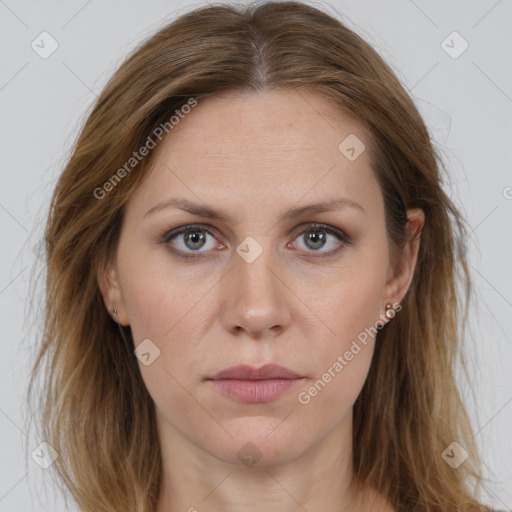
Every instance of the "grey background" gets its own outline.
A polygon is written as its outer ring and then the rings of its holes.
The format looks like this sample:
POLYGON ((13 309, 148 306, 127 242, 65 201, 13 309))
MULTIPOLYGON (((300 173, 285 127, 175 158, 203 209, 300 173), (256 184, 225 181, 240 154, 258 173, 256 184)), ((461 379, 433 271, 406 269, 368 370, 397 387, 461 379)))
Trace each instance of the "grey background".
MULTIPOLYGON (((509 57, 512 53, 512 0, 451 1, 401 0, 382 2, 375 0, 333 0, 329 3, 315 3, 351 26, 377 48, 407 86, 430 127, 450 171, 451 181, 447 188, 468 219, 472 232, 468 247, 476 294, 471 310, 471 325, 466 352, 470 362, 471 382, 477 392, 474 400, 462 376, 459 383, 469 409, 489 480, 482 493, 483 501, 500 509, 512 510, 512 444, 509 439, 512 423, 512 274, 509 267, 512 260, 512 148, 512 75, 509 57), (458 54, 464 42, 450 35, 455 30, 470 44, 463 54, 453 59, 445 50, 458 54)), ((0 107, 1 175, 0 198, 0 328, 3 356, 0 360, 0 442, 2 453, 0 469, 0 511, 66 511, 60 492, 43 494, 45 473, 29 456, 42 440, 29 434, 24 400, 30 359, 39 318, 26 305, 29 284, 42 265, 37 250, 49 197, 85 113, 112 73, 131 49, 167 22, 198 3, 156 1, 30 1, 0 0, 0 107), (59 43, 56 51, 46 59, 41 58, 30 45, 45 30, 59 43)))

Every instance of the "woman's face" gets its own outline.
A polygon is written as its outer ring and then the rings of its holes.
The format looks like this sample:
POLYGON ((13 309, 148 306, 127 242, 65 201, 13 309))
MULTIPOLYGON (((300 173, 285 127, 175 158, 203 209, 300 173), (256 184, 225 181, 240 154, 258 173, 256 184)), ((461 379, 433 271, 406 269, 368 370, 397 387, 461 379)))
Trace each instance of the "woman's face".
POLYGON ((404 265, 399 273, 392 273, 385 227, 383 198, 369 163, 369 151, 364 149, 365 134, 360 124, 337 111, 331 103, 314 92, 273 91, 260 94, 215 97, 202 101, 163 139, 152 173, 131 198, 126 209, 116 260, 109 268, 110 286, 102 289, 110 307, 118 308, 117 321, 131 327, 135 346, 144 343, 138 353, 140 372, 156 406, 160 441, 174 448, 240 464, 258 460, 271 464, 293 460, 321 442, 350 432, 352 407, 364 383, 371 361, 375 340, 370 334, 382 320, 386 303, 400 302, 410 282, 412 269, 404 265), (211 380, 221 371, 239 364, 259 368, 270 363, 287 368, 299 377, 294 379, 263 379, 259 383, 249 378, 211 380), (219 212, 219 219, 207 212, 219 212))

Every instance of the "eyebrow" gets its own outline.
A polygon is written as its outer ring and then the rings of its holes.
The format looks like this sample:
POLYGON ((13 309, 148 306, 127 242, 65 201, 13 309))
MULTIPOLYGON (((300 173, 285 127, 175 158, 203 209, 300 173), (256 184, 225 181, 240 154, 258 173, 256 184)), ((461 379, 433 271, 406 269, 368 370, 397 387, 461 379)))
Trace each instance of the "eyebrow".
MULTIPOLYGON (((169 208, 177 208, 198 216, 206 217, 219 220, 223 222, 227 222, 232 218, 227 210, 220 208, 214 208, 206 204, 192 201, 182 198, 173 198, 157 204, 145 213, 144 217, 161 210, 169 208)), ((337 198, 329 201, 307 205, 302 207, 297 207, 285 212, 281 213, 278 221, 292 220, 307 215, 340 210, 346 207, 350 207, 358 210, 366 215, 365 209, 358 203, 347 198, 337 198)))

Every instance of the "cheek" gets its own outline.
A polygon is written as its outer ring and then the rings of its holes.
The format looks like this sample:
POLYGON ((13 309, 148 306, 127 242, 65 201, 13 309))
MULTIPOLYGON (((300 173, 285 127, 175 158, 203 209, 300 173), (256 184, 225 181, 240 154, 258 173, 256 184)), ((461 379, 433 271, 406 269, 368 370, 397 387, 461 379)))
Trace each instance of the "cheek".
POLYGON ((125 289, 125 305, 127 314, 130 320, 130 324, 135 344, 139 343, 142 339, 149 338, 153 340, 159 347, 165 338, 165 333, 171 329, 173 325, 173 321, 179 314, 172 309, 172 305, 177 303, 177 297, 174 299, 168 289, 163 295, 161 287, 164 281, 155 282, 150 278, 138 281, 134 280, 125 289))
POLYGON ((135 344, 146 338, 150 338, 159 346, 165 342, 167 335, 180 320, 184 317, 191 308, 205 286, 197 284, 190 275, 186 281, 170 263, 170 258, 161 247, 153 248, 149 250, 136 249, 128 253, 127 248, 130 244, 126 241, 124 245, 120 245, 119 272, 122 283, 123 300, 129 320, 135 344))
POLYGON ((382 313, 381 303, 386 274, 386 260, 376 258, 372 253, 367 257, 360 257, 354 265, 346 269, 343 280, 332 286, 317 303, 318 311, 322 311, 322 318, 334 333, 327 341, 316 344, 319 351, 319 370, 312 388, 306 389, 306 393, 311 399, 311 405, 315 401, 318 407, 318 414, 323 414, 327 411, 337 411, 342 416, 352 406, 364 383, 370 367, 374 349, 377 323, 382 313))
POLYGON ((361 287, 355 292, 341 295, 336 306, 331 306, 328 315, 328 321, 336 335, 330 338, 329 343, 317 343, 318 357, 317 372, 307 388, 303 389, 298 401, 306 407, 310 416, 323 419, 327 424, 337 424, 348 415, 365 382, 371 364, 375 343, 375 321, 378 317, 377 289, 371 286, 361 287))
POLYGON ((371 253, 369 257, 359 253, 347 265, 341 274, 341 278, 328 289, 323 298, 319 298, 319 310, 334 332, 338 341, 336 349, 341 350, 361 333, 370 327, 374 327, 382 312, 382 296, 386 282, 387 262, 384 258, 377 258, 371 253))

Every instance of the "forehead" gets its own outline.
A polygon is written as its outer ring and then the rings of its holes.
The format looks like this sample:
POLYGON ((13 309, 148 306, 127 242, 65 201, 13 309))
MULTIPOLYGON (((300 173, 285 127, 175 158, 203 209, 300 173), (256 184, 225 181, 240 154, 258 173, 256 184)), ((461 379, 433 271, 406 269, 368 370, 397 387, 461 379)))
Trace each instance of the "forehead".
POLYGON ((363 126, 357 119, 344 113, 331 101, 314 91, 275 90, 258 93, 242 94, 225 94, 201 100, 188 114, 182 116, 179 122, 160 144, 152 172, 136 194, 139 200, 146 204, 174 196, 185 197, 219 203, 247 205, 247 201, 258 201, 262 206, 277 201, 281 204, 296 203, 303 198, 311 201, 328 199, 341 195, 355 200, 380 192, 369 163, 368 138, 363 126))
MULTIPOLYGON (((233 157, 238 153, 265 161, 270 150, 273 158, 279 153, 286 154, 291 149, 301 156, 306 152, 310 152, 313 158, 318 158, 318 152, 324 152, 338 156, 338 147, 341 134, 356 133, 362 139, 368 138, 363 126, 355 117, 342 112, 338 106, 314 90, 305 91, 279 89, 256 93, 229 93, 200 100, 192 112, 181 119, 179 124, 163 144, 167 152, 171 153, 187 145, 188 150, 200 156, 205 153, 223 155, 233 157), (233 152, 235 142, 238 152, 233 152)), ((292 159, 294 154, 288 154, 288 159, 292 159)))

